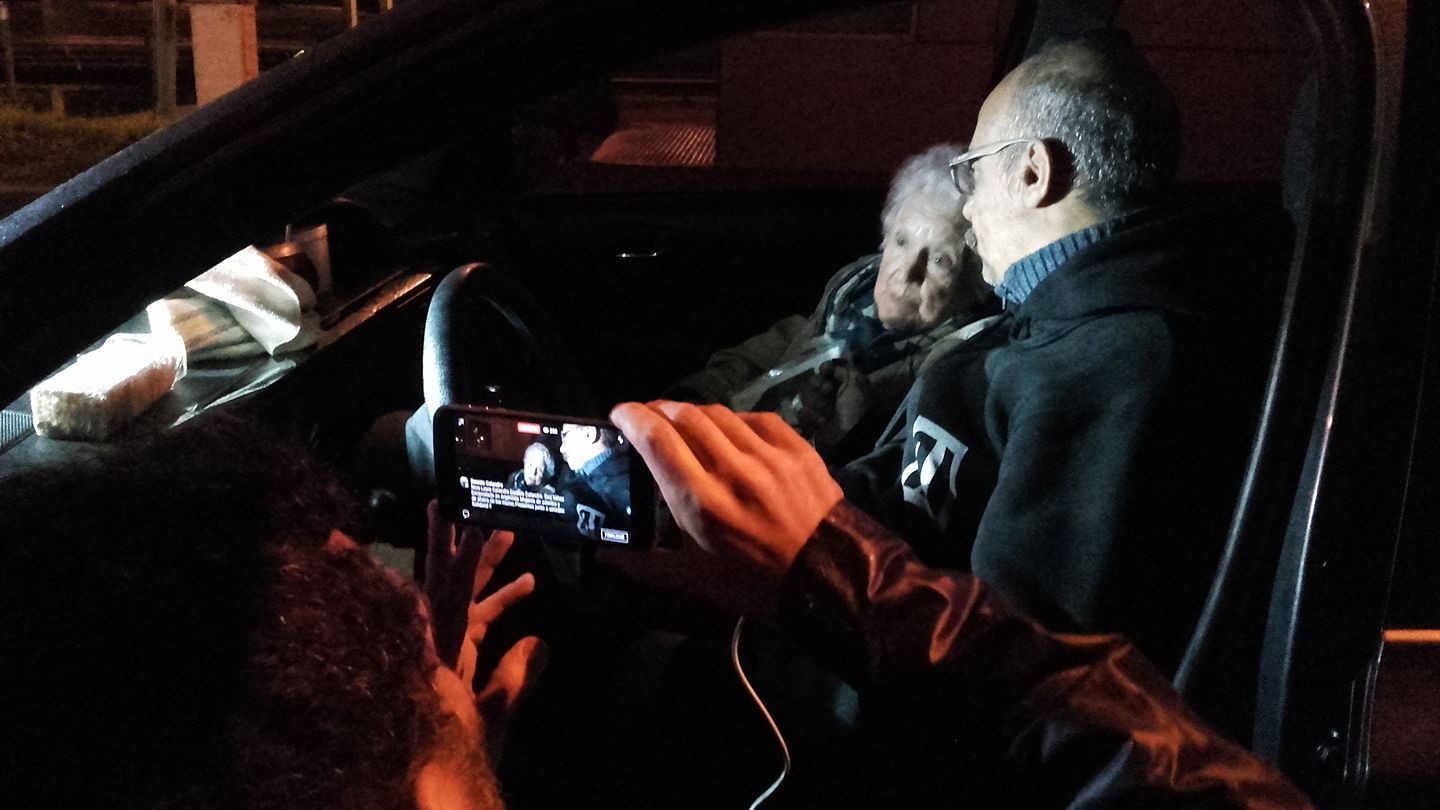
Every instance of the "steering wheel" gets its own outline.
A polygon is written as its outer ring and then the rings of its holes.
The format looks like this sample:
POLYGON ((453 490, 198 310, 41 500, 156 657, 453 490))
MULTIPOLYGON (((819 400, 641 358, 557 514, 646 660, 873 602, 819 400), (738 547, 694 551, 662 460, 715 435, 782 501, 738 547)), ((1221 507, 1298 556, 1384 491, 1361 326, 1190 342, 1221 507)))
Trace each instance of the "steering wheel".
MULTIPOLYGON (((520 283, 496 265, 473 262, 450 271, 436 288, 428 309, 423 338, 422 377, 425 402, 407 421, 405 432, 406 451, 414 479, 430 494, 435 488, 432 414, 443 404, 466 404, 565 414, 591 414, 591 398, 577 369, 546 312, 520 283)), ((548 566, 560 582, 578 582, 582 562, 577 549, 545 543, 548 566)))
POLYGON ((581 377, 545 311, 518 282, 500 268, 486 263, 471 263, 452 270, 438 285, 429 307, 425 328, 422 363, 425 404, 432 412, 442 404, 458 403, 503 406, 517 409, 572 414, 589 413, 591 402, 581 377))
POLYGON ((516 280, 497 266, 478 262, 461 266, 448 273, 434 291, 425 322, 422 357, 423 407, 410 418, 406 431, 407 453, 416 479, 434 489, 432 414, 443 404, 467 404, 566 414, 590 414, 592 403, 579 373, 544 310, 516 280))

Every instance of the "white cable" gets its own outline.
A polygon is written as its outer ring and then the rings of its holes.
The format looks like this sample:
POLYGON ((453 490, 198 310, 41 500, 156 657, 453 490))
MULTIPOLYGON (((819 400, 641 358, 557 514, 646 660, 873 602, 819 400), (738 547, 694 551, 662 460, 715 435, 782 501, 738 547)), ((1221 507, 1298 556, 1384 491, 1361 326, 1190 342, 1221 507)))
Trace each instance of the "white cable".
POLYGON ((739 654, 739 643, 745 618, 741 617, 737 622, 732 638, 731 651, 732 664, 742 684, 768 723, 778 742, 783 760, 782 771, 776 780, 750 804, 750 810, 755 810, 778 789, 790 772, 791 768, 791 759, 786 742, 776 722, 748 679, 741 664, 739 654))

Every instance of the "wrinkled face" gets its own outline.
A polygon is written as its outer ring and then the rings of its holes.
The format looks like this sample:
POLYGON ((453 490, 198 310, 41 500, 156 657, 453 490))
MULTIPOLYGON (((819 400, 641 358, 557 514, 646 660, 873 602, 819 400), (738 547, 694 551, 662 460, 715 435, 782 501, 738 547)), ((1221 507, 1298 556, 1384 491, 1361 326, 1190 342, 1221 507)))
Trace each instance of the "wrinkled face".
POLYGON ((880 267, 874 290, 877 315, 887 329, 924 329, 935 325, 974 302, 969 286, 958 279, 964 247, 964 226, 949 213, 935 208, 917 195, 902 202, 883 244, 880 267))
MULTIPOLYGON (((1022 238, 1025 209, 1018 196, 1012 163, 1028 148, 1028 144, 1017 144, 973 162, 974 188, 963 209, 965 217, 971 222, 973 246, 983 261, 985 280, 992 285, 1002 282, 1004 272, 1015 262, 1029 253, 1022 238)), ((1024 137, 1024 133, 1015 132, 1008 120, 1007 110, 1013 95, 1013 79, 1008 77, 999 84, 982 105, 971 144, 973 149, 1019 137, 1024 137)))
POLYGON ((546 483, 546 454, 543 449, 531 446, 524 454, 523 474, 525 483, 530 486, 539 486, 546 483))

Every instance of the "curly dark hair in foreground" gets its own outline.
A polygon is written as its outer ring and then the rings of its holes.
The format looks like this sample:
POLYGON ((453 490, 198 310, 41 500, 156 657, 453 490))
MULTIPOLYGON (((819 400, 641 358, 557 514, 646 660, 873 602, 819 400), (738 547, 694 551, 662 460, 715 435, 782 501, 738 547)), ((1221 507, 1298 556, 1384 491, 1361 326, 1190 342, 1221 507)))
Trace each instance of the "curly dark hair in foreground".
POLYGON ((116 445, 89 463, 22 475, 0 483, 0 529, 11 558, 0 572, 0 644, 6 651, 3 763, 6 806, 103 806, 288 808, 413 806, 415 767, 431 756, 445 723, 431 680, 437 663, 429 649, 416 589, 381 568, 362 549, 326 549, 332 528, 350 526, 353 510, 331 473, 293 445, 240 421, 209 419, 136 444, 116 445))

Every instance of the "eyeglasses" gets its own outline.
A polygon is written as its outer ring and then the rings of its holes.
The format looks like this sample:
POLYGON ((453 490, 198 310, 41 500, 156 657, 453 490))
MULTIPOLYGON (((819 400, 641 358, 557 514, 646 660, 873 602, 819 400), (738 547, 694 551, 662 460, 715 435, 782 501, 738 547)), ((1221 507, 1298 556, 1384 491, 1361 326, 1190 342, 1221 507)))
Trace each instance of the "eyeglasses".
POLYGON ((1028 142, 1032 138, 1020 138, 990 144, 967 151, 952 159, 949 163, 950 174, 956 187, 962 194, 969 195, 975 191, 974 163, 982 158, 994 155, 1011 146, 1028 142))

